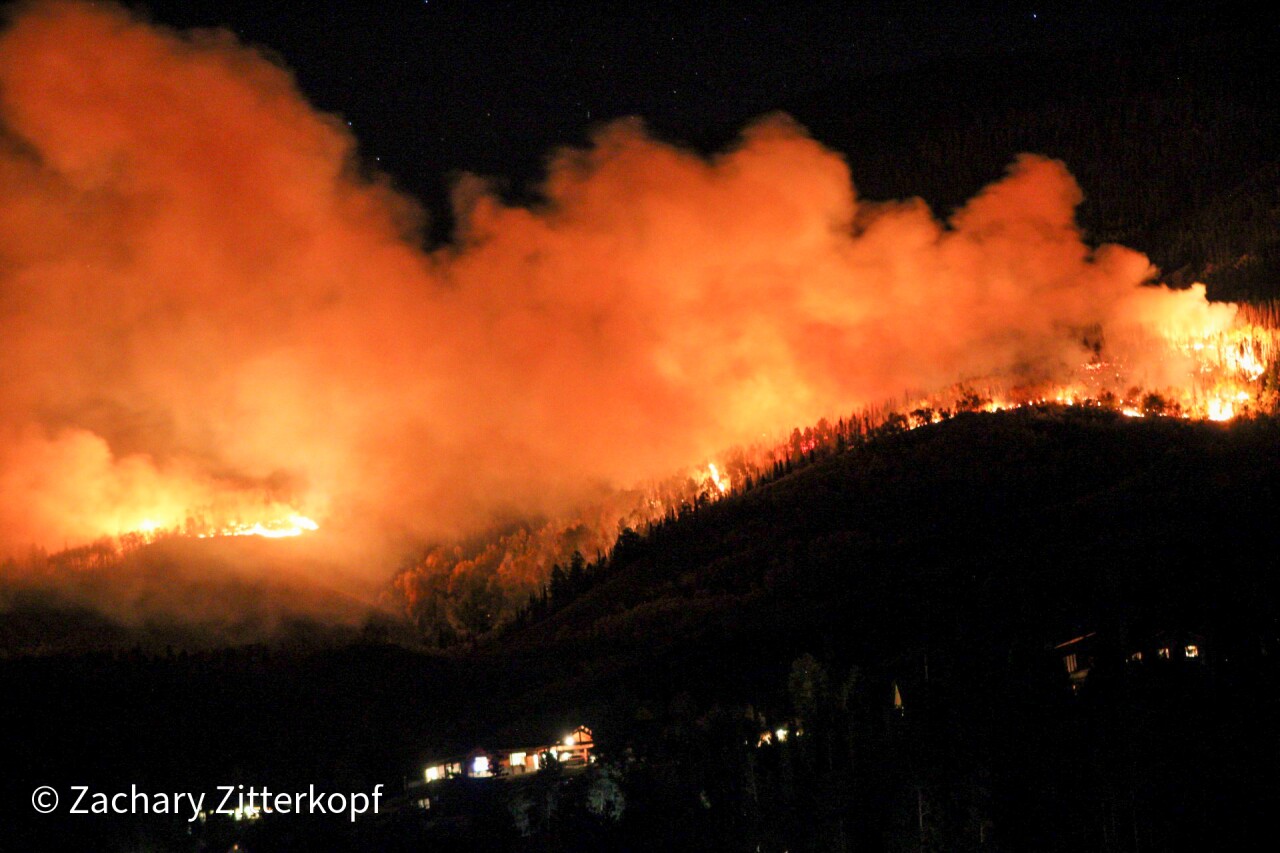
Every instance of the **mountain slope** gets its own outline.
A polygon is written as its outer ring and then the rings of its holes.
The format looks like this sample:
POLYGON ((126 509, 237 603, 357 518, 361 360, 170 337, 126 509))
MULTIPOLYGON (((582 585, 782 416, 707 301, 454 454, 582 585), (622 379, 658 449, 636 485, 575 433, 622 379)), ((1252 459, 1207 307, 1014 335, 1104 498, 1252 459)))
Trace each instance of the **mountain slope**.
MULTIPOLYGON (((517 719, 553 720, 567 708, 594 722, 606 743, 628 747, 675 775, 664 782, 694 802, 702 790, 716 790, 723 809, 707 815, 690 805, 687 821, 716 838, 743 836, 748 846, 775 831, 777 848, 840 849, 835 840, 853 832, 871 849, 917 847, 917 797, 931 804, 918 829, 942 849, 978 849, 975 840, 995 832, 1004 849, 1105 850, 1118 833, 1147 849, 1177 849, 1190 838, 1206 846, 1246 837, 1277 789, 1273 763, 1280 695, 1276 512, 1280 509, 1280 431, 1272 420, 1221 426, 1162 419, 1132 420, 1097 411, 1052 409, 971 416, 872 442, 624 543, 583 593, 474 658, 506 698, 494 714, 479 710, 471 725, 498 736, 517 719), (735 770, 755 760, 741 745, 744 716, 770 726, 798 724, 810 734, 793 748, 794 781, 735 770), (1206 663, 1185 667, 1127 660, 1169 637, 1195 637, 1206 663), (1088 679, 1074 696, 1057 645, 1083 635, 1090 639, 1088 679), (731 816, 754 807, 764 827, 746 830, 731 816), (806 807, 749 805, 774 797, 806 807)), ((683 844, 686 830, 636 827, 646 844, 683 844)))
POLYGON ((730 598, 745 602, 765 594, 843 608, 850 633, 881 637, 915 626, 947 626, 989 613, 989 631, 1062 630, 1105 618, 1179 619, 1180 607, 1198 619, 1214 618, 1202 593, 1207 589, 1249 589, 1248 600, 1262 612, 1275 604, 1275 582, 1256 573, 1255 549, 1274 554, 1280 535, 1269 522, 1280 498, 1280 436, 1271 420, 1226 427, 1163 419, 1133 420, 1090 410, 1052 410, 960 416, 948 423, 897 435, 818 463, 740 496, 702 508, 688 520, 663 526, 614 557, 590 592, 511 639, 518 643, 553 643, 590 637, 610 640, 610 626, 632 612, 730 598), (1031 618, 1007 611, 1012 600, 1031 618))
MULTIPOLYGON (((617 766, 628 817, 604 827, 574 811, 569 788, 556 841, 565 849, 849 849, 919 849, 921 833, 935 849, 982 849, 980 837, 1011 850, 1076 850, 1177 849, 1182 841, 1210 850, 1247 837, 1274 802, 1280 693, 1276 553, 1280 553, 1280 424, 1267 419, 1224 426, 1160 418, 1130 419, 1098 410, 1049 408, 966 415, 812 461, 744 493, 704 505, 643 535, 626 534, 613 554, 552 606, 478 645, 441 656, 382 646, 146 656, 140 653, 1 659, 10 794, 20 799, 38 785, 138 778, 179 791, 214 779, 360 786, 415 777, 430 757, 532 741, 583 722, 595 728, 602 756, 617 766), (1180 668, 1125 662, 1164 631, 1202 638, 1203 661, 1180 668), (1057 644, 1092 632, 1096 645, 1088 680, 1073 694, 1057 644), (804 731, 785 746, 756 747, 762 728, 804 731)), ((421 822, 348 825, 340 849, 467 849, 470 829, 508 835, 508 849, 546 849, 547 835, 521 840, 499 822, 450 812, 444 803, 421 822)), ((91 831, 101 849, 125 849, 172 827, 121 820, 66 825, 64 841, 91 831)), ((238 837, 248 849, 306 849, 289 833, 333 828, 281 820, 238 837)), ((49 824, 23 823, 19 837, 48 841, 49 824)))

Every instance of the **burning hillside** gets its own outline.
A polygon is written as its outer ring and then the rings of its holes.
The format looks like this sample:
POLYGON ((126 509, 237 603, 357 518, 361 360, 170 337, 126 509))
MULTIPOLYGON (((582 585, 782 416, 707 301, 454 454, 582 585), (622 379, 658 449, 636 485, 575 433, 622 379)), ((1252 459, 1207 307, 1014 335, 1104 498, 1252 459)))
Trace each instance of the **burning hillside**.
MULTIPOLYGON (((634 120, 600 127, 590 148, 556 153, 535 206, 508 205, 480 178, 463 178, 454 193, 459 229, 451 245, 422 248, 423 212, 362 165, 346 123, 311 109, 287 72, 225 32, 179 33, 151 26, 114 7, 47 1, 22 7, 0 40, 0 552, 18 554, 131 537, 322 534, 363 573, 344 587, 375 597, 403 555, 427 541, 456 541, 512 520, 566 518, 475 546, 430 550, 399 585, 413 603, 424 584, 452 601, 473 600, 477 627, 544 580, 551 563, 608 548, 616 532, 724 493, 770 465, 789 427, 854 409, 864 427, 898 414, 921 424, 950 411, 1057 399, 1154 414, 1226 418, 1267 404, 1274 334, 1192 290, 1156 287, 1147 258, 1120 246, 1089 246, 1073 218, 1083 194, 1062 163, 1030 155, 945 220, 920 201, 872 202, 857 197, 847 163, 783 116, 751 125, 733 149, 708 159, 652 139, 634 120)), ((312 566, 319 584, 334 580, 336 559, 312 566)))
POLYGON ((1164 335, 1143 335, 1128 342, 1127 350, 1145 353, 1169 385, 1137 385, 1126 360, 1097 345, 1088 357, 1055 381, 1030 382, 1011 374, 973 378, 932 394, 910 394, 790 433, 790 438, 757 442, 719 455, 719 460, 643 488, 614 493, 578 513, 482 538, 477 544, 433 548, 401 570, 395 582, 398 601, 426 637, 442 642, 486 631, 523 609, 545 609, 547 592, 576 573, 598 570, 622 530, 645 531, 739 491, 767 481, 819 457, 847 451, 877 437, 939 423, 961 413, 991 412, 1028 407, 1080 407, 1115 412, 1126 416, 1221 421, 1275 411, 1278 390, 1276 348, 1280 333, 1269 310, 1215 305, 1209 326, 1169 328, 1164 335), (597 557, 590 566, 584 565, 584 554, 597 557))

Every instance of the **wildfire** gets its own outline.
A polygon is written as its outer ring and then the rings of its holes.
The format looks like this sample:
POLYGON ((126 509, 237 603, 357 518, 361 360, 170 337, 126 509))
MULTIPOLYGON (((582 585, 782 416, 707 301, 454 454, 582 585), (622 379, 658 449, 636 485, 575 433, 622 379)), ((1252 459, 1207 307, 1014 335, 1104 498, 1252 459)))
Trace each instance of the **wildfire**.
POLYGON ((620 528, 643 530, 728 496, 734 490, 789 473, 793 465, 852 446, 886 431, 918 429, 947 420, 960 412, 994 412, 1042 405, 1104 409, 1129 418, 1169 418, 1227 421, 1277 409, 1273 380, 1280 357, 1280 315, 1260 318, 1247 307, 1204 303, 1210 310, 1198 312, 1199 324, 1175 313, 1167 327, 1144 327, 1080 349, 1074 366, 1068 357, 1054 376, 1037 383, 1004 375, 972 377, 949 388, 871 404, 834 421, 823 419, 784 438, 782 434, 765 435, 749 446, 735 448, 678 476, 634 492, 623 491, 577 515, 494 537, 481 549, 468 552, 442 547, 431 549, 418 564, 402 572, 394 581, 408 611, 430 620, 454 620, 449 604, 473 577, 493 577, 518 590, 517 600, 538 590, 545 582, 547 565, 566 562, 572 551, 604 553, 612 545, 620 528))
POLYGON ((730 489, 731 485, 729 478, 721 474, 715 463, 708 463, 708 476, 707 478, 719 493, 721 495, 727 494, 730 489))
POLYGON ((122 527, 119 535, 123 539, 140 539, 147 542, 173 536, 202 539, 254 536, 271 539, 298 537, 319 530, 319 524, 313 519, 291 509, 268 508, 249 517, 244 513, 233 516, 222 516, 218 521, 212 521, 210 512, 189 513, 182 522, 165 524, 152 516, 122 527))
POLYGON ((1107 408, 1129 417, 1173 417, 1221 422, 1276 408, 1275 391, 1267 377, 1280 359, 1280 328, 1246 319, 1244 308, 1232 305, 1213 305, 1214 311, 1200 330, 1183 324, 1158 332, 1145 331, 1120 338, 1112 353, 1104 347, 1091 351, 1089 360, 1065 371, 1056 383, 1013 388, 1005 377, 997 376, 966 380, 949 391, 912 398, 901 405, 890 404, 887 410, 913 414, 904 420, 911 429, 939 421, 938 411, 1001 411, 1039 403, 1107 408))
POLYGON ((297 514, 290 514, 287 518, 249 523, 238 522, 209 533, 198 534, 199 538, 210 538, 222 536, 259 536, 267 538, 283 538, 299 536, 307 532, 319 530, 319 526, 313 519, 297 514))

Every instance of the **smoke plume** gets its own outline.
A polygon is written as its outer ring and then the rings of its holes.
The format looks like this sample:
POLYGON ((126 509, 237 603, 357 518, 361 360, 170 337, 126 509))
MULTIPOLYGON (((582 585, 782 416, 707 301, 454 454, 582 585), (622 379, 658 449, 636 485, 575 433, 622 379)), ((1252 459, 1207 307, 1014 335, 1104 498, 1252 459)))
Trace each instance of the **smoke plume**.
POLYGON ((0 41, 0 554, 73 546, 149 526, 176 527, 193 515, 246 515, 284 506, 317 519, 339 553, 385 582, 387 542, 470 533, 498 519, 555 513, 597 492, 666 474, 725 448, 880 399, 999 371, 1043 376, 1082 359, 1081 331, 1208 320, 1202 292, 1144 287, 1153 272, 1143 255, 1117 246, 1088 247, 1073 219, 1082 193, 1062 163, 1028 154, 945 222, 920 201, 870 202, 857 198, 848 164, 782 115, 746 127, 735 147, 709 159, 652 139, 637 120, 600 127, 588 149, 555 152, 536 207, 508 206, 477 177, 456 187, 457 234, 450 246, 422 249, 423 211, 357 162, 356 143, 344 123, 309 106, 287 71, 224 31, 180 33, 150 25, 108 5, 50 1, 20 8, 0 41))

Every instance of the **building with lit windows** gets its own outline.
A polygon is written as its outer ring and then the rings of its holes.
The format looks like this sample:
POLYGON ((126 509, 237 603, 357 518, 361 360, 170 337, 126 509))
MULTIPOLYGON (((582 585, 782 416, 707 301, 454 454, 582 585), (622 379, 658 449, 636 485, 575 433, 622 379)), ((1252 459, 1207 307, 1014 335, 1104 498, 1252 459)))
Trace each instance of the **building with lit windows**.
POLYGON ((1095 644, 1096 632, 1088 632, 1055 645, 1054 650, 1059 654, 1071 685, 1072 691, 1078 691, 1088 676, 1094 664, 1095 644))
POLYGON ((1121 644, 1101 645, 1096 632, 1088 632, 1054 645, 1052 650, 1059 658, 1072 690, 1078 692, 1087 679, 1097 660, 1103 658, 1110 660, 1122 658, 1131 676, 1143 671, 1192 672, 1208 665, 1209 657, 1206 637, 1199 634, 1184 630, 1169 630, 1150 635, 1145 639, 1121 644), (1102 654, 1104 649, 1109 649, 1109 654, 1102 654))
POLYGON ((490 778, 509 779, 535 773, 554 760, 564 769, 571 770, 584 767, 593 762, 594 739, 591 730, 585 726, 579 726, 555 742, 493 750, 478 748, 464 755, 447 757, 430 762, 424 769, 421 782, 426 785, 452 778, 490 778))

